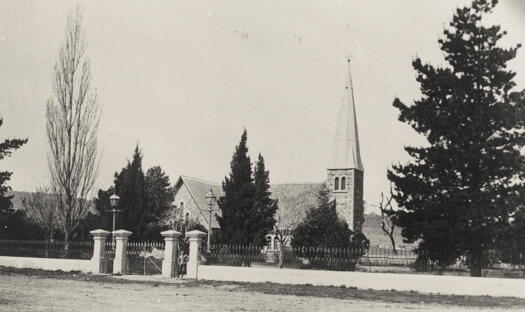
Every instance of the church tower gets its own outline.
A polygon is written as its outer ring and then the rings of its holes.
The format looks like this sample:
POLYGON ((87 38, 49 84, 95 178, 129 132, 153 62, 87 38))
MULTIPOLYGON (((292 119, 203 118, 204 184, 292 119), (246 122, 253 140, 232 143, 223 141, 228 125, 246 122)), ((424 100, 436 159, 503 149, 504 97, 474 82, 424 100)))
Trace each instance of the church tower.
POLYGON ((359 145, 358 130, 353 91, 350 63, 350 58, 347 58, 348 70, 344 94, 344 100, 339 111, 335 134, 335 138, 330 161, 328 168, 327 186, 330 191, 331 195, 336 201, 336 208, 339 216, 346 220, 350 228, 354 231, 362 231, 362 227, 364 220, 363 189, 363 180, 364 170, 361 159, 359 145))

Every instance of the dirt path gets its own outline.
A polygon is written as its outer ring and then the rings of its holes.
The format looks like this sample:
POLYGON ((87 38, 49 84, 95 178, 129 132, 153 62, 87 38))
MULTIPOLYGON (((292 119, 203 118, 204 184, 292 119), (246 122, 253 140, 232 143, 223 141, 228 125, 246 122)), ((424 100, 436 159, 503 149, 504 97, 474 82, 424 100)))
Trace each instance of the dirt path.
MULTIPOLYGON (((81 280, 53 278, 15 274, 5 275, 0 274, 0 311, 125 311, 129 312, 138 311, 298 311, 306 312, 311 311, 438 311, 480 311, 476 309, 446 305, 402 303, 387 303, 370 301, 329 298, 321 298, 309 296, 281 295, 247 291, 241 286, 233 284, 208 284, 187 286, 181 285, 133 283, 97 282, 81 280)), ((492 307, 489 311, 498 311, 492 307)))

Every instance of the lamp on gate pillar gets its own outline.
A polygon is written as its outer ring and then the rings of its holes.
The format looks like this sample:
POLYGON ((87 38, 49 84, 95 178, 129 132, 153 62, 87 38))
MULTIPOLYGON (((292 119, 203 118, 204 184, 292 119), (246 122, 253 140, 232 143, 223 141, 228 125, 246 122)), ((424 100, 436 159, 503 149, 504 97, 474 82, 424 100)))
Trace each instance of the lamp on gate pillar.
POLYGON ((112 210, 109 211, 111 211, 113 215, 112 232, 112 236, 113 246, 115 245, 115 241, 113 233, 116 229, 116 213, 121 212, 122 212, 122 210, 118 210, 117 208, 119 204, 119 200, 120 200, 119 196, 115 194, 114 194, 109 197, 110 202, 110 206, 112 207, 112 210))
POLYGON ((207 193, 205 197, 207 201, 208 205, 209 215, 208 225, 207 252, 210 253, 211 249, 210 249, 212 230, 212 212, 214 211, 213 207, 214 207, 216 201, 216 197, 211 188, 210 189, 208 193, 207 193))

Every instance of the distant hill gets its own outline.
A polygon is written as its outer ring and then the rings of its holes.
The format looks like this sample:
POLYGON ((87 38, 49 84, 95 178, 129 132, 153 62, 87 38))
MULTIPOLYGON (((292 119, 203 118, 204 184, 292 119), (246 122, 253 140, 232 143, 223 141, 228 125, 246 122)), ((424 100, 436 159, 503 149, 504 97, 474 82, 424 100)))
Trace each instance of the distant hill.
MULTIPOLYGON (((23 209, 22 202, 21 202, 23 197, 28 196, 33 192, 19 191, 11 191, 10 190, 9 195, 13 195, 13 197, 11 200, 13 204, 13 208, 16 210, 23 209)), ((92 205, 90 207, 90 212, 94 214, 98 214, 92 205)), ((91 203, 91 199, 88 203, 89 204, 91 203)))
POLYGON ((19 191, 12 191, 8 193, 10 194, 8 195, 13 195, 13 198, 11 199, 13 206, 14 209, 16 210, 23 209, 22 203, 21 202, 21 198, 28 196, 32 193, 31 192, 19 191))
MULTIPOLYGON (((374 213, 365 214, 365 221, 363 227, 363 232, 370 241, 372 246, 378 246, 390 248, 391 244, 389 237, 385 234, 381 228, 381 216, 374 213)), ((412 248, 416 246, 416 244, 409 244, 403 243, 403 239, 401 233, 401 229, 397 227, 394 231, 395 236, 396 246, 400 248, 412 248)))

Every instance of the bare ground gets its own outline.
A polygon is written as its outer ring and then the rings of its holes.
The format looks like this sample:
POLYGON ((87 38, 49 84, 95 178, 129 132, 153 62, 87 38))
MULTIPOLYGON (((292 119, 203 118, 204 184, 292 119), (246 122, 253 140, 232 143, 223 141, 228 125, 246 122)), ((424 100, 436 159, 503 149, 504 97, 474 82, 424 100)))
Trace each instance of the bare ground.
POLYGON ((269 283, 239 283, 204 281, 193 281, 165 282, 130 280, 108 276, 100 276, 76 273, 53 272, 40 270, 0 268, 0 311, 186 311, 350 311, 441 311, 504 310, 525 308, 525 299, 507 297, 426 295, 414 292, 364 290, 338 287, 326 287, 302 285, 284 285, 269 283))

